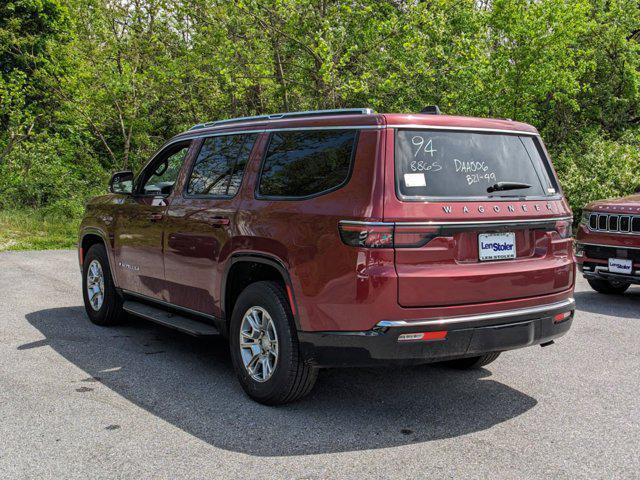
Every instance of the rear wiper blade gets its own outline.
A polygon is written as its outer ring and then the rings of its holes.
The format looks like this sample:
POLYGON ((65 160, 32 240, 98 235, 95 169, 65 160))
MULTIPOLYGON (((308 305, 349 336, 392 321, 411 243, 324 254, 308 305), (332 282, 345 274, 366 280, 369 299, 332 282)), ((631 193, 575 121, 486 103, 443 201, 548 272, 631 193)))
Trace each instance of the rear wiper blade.
POLYGON ((487 192, 489 193, 497 191, 504 191, 508 190, 521 189, 530 188, 533 186, 525 183, 517 182, 497 182, 497 183, 487 188, 487 192))

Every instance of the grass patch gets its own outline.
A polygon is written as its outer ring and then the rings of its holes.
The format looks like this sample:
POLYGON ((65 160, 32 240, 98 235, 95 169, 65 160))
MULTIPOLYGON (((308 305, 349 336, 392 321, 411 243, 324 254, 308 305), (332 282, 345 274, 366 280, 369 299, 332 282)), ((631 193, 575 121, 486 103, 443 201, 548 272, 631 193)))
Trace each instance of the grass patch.
POLYGON ((1 210, 0 215, 0 251, 15 250, 38 250, 72 248, 76 246, 78 230, 80 220, 48 215, 36 210, 1 210))

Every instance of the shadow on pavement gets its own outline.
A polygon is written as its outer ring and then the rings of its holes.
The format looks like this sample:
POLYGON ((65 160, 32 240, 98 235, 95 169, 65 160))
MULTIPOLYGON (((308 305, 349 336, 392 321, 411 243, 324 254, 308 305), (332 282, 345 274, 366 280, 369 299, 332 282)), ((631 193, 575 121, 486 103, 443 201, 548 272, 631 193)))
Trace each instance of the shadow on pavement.
POLYGON ((576 310, 609 316, 636 319, 640 310, 640 288, 633 286, 622 295, 605 295, 592 290, 577 291, 573 294, 576 301, 576 310))
POLYGON ((92 325, 85 316, 84 309, 80 306, 44 310, 27 314, 26 319, 44 335, 46 339, 20 346, 21 351, 49 346, 69 361, 87 373, 87 379, 70 381, 69 387, 84 395, 94 395, 103 385, 156 416, 216 447, 257 456, 301 455, 383 448, 458 436, 486 429, 524 413, 538 404, 534 398, 491 379, 489 370, 461 372, 434 366, 402 368, 323 370, 310 396, 300 402, 282 407, 267 407, 254 403, 245 396, 233 374, 226 344, 223 340, 204 340, 190 337, 156 325, 133 319, 123 327, 103 328, 92 325))

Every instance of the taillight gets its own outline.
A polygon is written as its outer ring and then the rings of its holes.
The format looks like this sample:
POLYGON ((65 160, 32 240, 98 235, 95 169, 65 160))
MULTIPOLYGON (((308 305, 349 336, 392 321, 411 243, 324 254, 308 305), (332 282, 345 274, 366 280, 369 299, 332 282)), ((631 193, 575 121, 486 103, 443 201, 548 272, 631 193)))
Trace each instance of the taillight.
POLYGON ((438 235, 440 228, 436 227, 420 225, 396 225, 394 231, 394 246, 398 248, 415 248, 423 246, 438 235))
POLYGON ((572 224, 571 220, 559 220, 555 222, 555 230, 562 239, 571 237, 572 233, 572 224))
POLYGON ((377 248, 393 248, 393 224, 370 222, 340 222, 339 227, 341 239, 345 244, 356 247, 377 248))
POLYGON ((356 247, 377 248, 416 248, 424 246, 431 240, 437 236, 440 228, 421 225, 396 225, 392 223, 380 222, 363 222, 341 221, 339 224, 340 235, 343 242, 348 245, 356 247))

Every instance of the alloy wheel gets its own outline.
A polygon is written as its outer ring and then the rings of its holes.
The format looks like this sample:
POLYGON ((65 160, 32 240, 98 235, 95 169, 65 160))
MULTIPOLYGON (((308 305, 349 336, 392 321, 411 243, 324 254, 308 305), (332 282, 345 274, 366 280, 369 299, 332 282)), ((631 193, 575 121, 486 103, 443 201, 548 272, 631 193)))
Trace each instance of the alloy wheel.
POLYGON ((274 323, 270 315, 263 307, 253 306, 247 310, 243 317, 240 329, 240 351, 245 369, 252 379, 259 382, 265 382, 271 378, 277 366, 278 356, 278 339, 274 323))
POLYGON ((103 304, 104 300, 104 276, 102 266, 98 260, 92 260, 87 271, 87 279, 86 286, 88 298, 92 309, 95 311, 99 311, 103 304))

